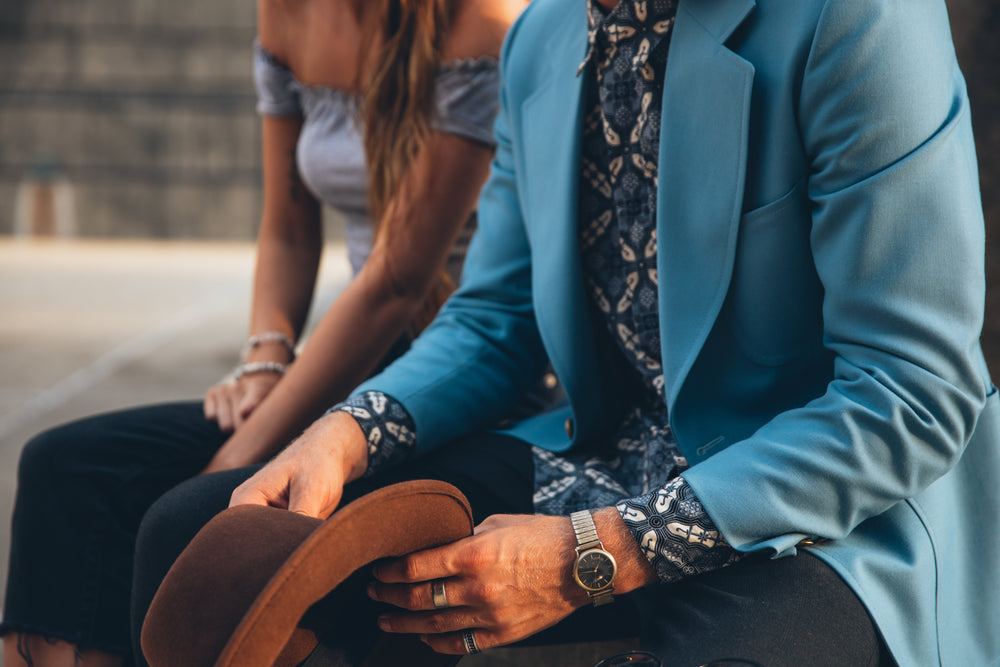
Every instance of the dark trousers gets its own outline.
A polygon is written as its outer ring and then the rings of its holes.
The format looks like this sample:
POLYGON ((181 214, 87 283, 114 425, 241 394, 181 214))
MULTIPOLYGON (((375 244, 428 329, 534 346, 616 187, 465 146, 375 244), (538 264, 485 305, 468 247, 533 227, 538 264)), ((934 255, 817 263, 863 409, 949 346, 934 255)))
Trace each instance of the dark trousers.
MULTIPOLYGON (((204 523, 227 505, 232 490, 255 470, 245 469, 195 477, 227 437, 202 417, 200 402, 132 409, 85 419, 43 433, 27 444, 20 462, 4 620, 0 632, 28 632, 125 655, 130 654, 130 599, 135 637, 150 599, 172 561, 204 523)), ((841 579, 817 559, 807 555, 777 560, 753 559, 676 584, 651 587, 598 609, 588 607, 531 641, 537 643, 595 639, 621 633, 642 636, 642 643, 662 656, 666 665, 699 665, 721 657, 743 656, 765 665, 891 665, 866 611, 841 579)), ((496 436, 486 436, 443 448, 420 460, 348 486, 344 502, 384 484, 415 478, 434 478, 452 482, 468 496, 478 521, 493 513, 531 512, 533 477, 530 449, 518 440, 496 436)))
MULTIPOLYGON (((24 632, 67 641, 82 649, 99 649, 126 656, 130 654, 129 619, 134 547, 139 523, 150 505, 170 488, 198 474, 230 436, 204 417, 201 400, 133 408, 79 420, 45 431, 28 442, 22 452, 18 472, 18 485, 12 521, 11 548, 1 634, 24 632)), ((409 347, 409 337, 399 337, 374 371, 380 371, 409 347)))
MULTIPOLYGON (((673 584, 649 587, 601 608, 586 607, 562 623, 527 641, 528 645, 591 640, 600 638, 640 636, 642 645, 658 654, 669 667, 696 667, 718 659, 739 657, 770 667, 832 666, 893 666, 867 612, 847 585, 818 558, 805 553, 777 560, 754 556, 732 567, 673 584)), ((344 503, 386 483, 429 477, 453 483, 469 497, 477 523, 492 513, 523 513, 532 511, 533 470, 529 446, 507 436, 486 435, 447 446, 420 460, 348 486, 344 503)), ((203 524, 227 505, 232 490, 257 468, 208 475, 183 483, 156 502, 145 517, 138 537, 133 605, 133 638, 137 645, 142 618, 158 586, 172 562, 203 524)), ((361 599, 347 618, 331 612, 339 631, 324 640, 368 643, 373 636, 378 608, 361 599)))
POLYGON ((228 436, 203 418, 200 401, 139 408, 95 416, 54 428, 33 438, 23 449, 18 470, 18 486, 12 521, 11 546, 3 620, 0 633, 23 632, 69 641, 83 649, 96 648, 120 654, 129 654, 128 617, 135 535, 144 512, 164 492, 201 471, 228 436))
MULTIPOLYGON (((473 510, 474 521, 478 523, 493 513, 530 513, 532 509, 533 465, 529 447, 519 440, 497 435, 486 435, 468 443, 446 447, 418 460, 350 484, 345 488, 342 504, 388 484, 414 479, 436 479, 452 483, 466 495, 473 510)), ((228 505, 232 491, 261 466, 254 466, 190 479, 167 493, 152 506, 143 520, 136 545, 135 574, 132 603, 133 641, 138 656, 142 620, 160 583, 174 560, 202 526, 228 505)), ((338 610, 321 610, 317 616, 328 615, 331 633, 318 633, 327 641, 351 644, 350 648, 362 651, 375 639, 375 619, 380 607, 361 595, 347 615, 340 615, 338 610)), ((136 664, 145 665, 140 656, 136 664)))

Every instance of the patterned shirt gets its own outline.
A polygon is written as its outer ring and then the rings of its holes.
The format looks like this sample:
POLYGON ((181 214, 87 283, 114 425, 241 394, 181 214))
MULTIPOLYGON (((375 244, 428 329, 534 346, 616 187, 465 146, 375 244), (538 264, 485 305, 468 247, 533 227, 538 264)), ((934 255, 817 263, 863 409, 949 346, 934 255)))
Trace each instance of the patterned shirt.
MULTIPOLYGON (((589 49, 577 75, 587 75, 580 185, 579 247, 592 308, 608 332, 604 343, 617 347, 623 376, 632 379, 638 399, 610 440, 560 455, 534 447, 536 492, 533 503, 540 514, 565 514, 577 510, 615 505, 661 580, 667 582, 734 563, 740 556, 725 541, 680 473, 688 466, 669 427, 660 354, 656 222, 660 114, 664 74, 677 0, 622 0, 609 13, 594 0, 587 1, 589 49)), ((399 403, 378 392, 365 392, 334 408, 346 410, 356 417, 369 438, 369 473, 408 457, 415 441, 413 421, 399 403)))

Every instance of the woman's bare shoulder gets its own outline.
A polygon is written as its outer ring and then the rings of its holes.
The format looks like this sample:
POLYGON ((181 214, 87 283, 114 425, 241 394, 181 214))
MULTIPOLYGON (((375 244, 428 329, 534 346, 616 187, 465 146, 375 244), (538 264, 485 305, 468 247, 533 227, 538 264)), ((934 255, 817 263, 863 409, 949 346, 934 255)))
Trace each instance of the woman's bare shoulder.
POLYGON ((268 52, 283 62, 288 62, 287 43, 287 35, 292 4, 299 5, 298 0, 256 0, 257 10, 257 38, 262 47, 268 52))
POLYGON ((442 48, 442 59, 449 60, 489 57, 499 57, 503 40, 510 26, 527 4, 527 0, 458 0, 454 22, 442 48))
POLYGON ((305 84, 343 89, 349 89, 355 84, 361 33, 357 18, 348 3, 325 0, 257 0, 258 12, 258 38, 262 47, 295 73, 297 79, 305 84))

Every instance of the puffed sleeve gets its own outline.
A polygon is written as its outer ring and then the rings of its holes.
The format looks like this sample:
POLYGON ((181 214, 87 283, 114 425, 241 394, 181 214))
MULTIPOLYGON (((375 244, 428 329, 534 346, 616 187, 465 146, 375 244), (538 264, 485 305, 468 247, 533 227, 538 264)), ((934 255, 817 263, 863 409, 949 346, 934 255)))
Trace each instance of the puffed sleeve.
POLYGON ((433 129, 457 135, 494 147, 493 126, 499 107, 499 69, 497 60, 488 57, 471 60, 461 60, 441 65, 435 81, 435 114, 432 124, 433 129))
POLYGON ((253 47, 254 61, 254 79, 258 100, 256 110, 263 115, 297 115, 301 110, 298 88, 298 84, 290 70, 278 61, 255 40, 253 47))

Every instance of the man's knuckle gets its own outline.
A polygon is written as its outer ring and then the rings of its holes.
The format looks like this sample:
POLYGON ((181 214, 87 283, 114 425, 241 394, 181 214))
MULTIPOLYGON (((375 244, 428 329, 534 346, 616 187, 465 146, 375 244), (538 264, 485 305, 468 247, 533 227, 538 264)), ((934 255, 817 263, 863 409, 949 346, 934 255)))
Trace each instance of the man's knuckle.
POLYGON ((454 555, 450 549, 443 549, 432 552, 434 554, 433 565, 435 571, 454 572, 454 555))
POLYGON ((407 581, 420 581, 421 568, 416 560, 411 558, 405 558, 402 563, 402 572, 403 578, 407 581))
POLYGON ((429 617, 428 622, 429 629, 432 634, 439 634, 449 630, 448 624, 445 617, 439 614, 437 614, 429 617))
POLYGON ((478 594, 480 599, 487 602, 492 602, 500 599, 503 594, 505 587, 497 582, 488 581, 490 582, 483 582, 479 587, 478 594))
POLYGON ((431 606, 429 594, 421 591, 421 588, 428 588, 426 587, 417 586, 410 589, 405 600, 407 608, 412 609, 419 609, 427 606, 431 606))
POLYGON ((494 633, 488 632, 481 630, 477 630, 475 633, 476 644, 479 649, 482 650, 495 647, 499 645, 494 633))
POLYGON ((470 549, 465 558, 465 568, 473 573, 478 573, 486 571, 491 568, 493 561, 492 554, 486 548, 478 547, 480 548, 470 549))

